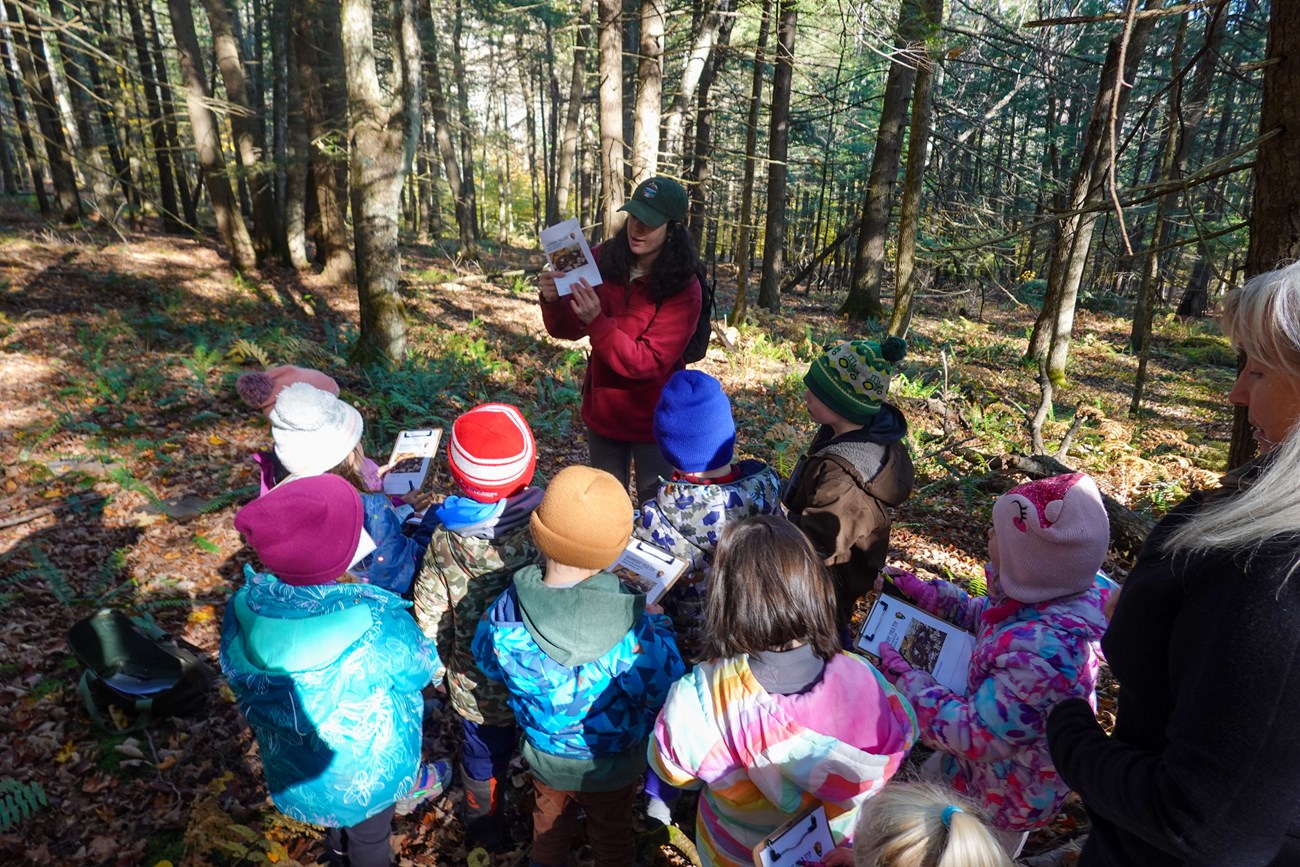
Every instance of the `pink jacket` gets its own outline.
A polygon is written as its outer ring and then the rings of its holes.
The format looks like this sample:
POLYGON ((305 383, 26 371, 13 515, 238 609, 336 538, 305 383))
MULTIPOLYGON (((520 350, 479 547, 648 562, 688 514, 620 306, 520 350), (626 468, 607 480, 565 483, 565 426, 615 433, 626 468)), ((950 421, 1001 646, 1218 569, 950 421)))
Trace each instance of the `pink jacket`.
POLYGON ((1082 697, 1094 705, 1100 651, 1098 643, 1107 625, 1103 606, 1116 585, 1100 572, 1089 591, 1031 605, 1004 598, 971 597, 947 581, 931 581, 939 593, 934 614, 974 632, 977 637, 968 675, 968 693, 963 697, 939 685, 926 671, 910 670, 897 679, 895 685, 914 707, 920 727, 922 743, 944 754, 943 769, 955 788, 983 806, 999 829, 1024 831, 1048 825, 1057 814, 1069 790, 1054 769, 1046 740, 1046 717, 1053 706, 1069 697, 1082 697))

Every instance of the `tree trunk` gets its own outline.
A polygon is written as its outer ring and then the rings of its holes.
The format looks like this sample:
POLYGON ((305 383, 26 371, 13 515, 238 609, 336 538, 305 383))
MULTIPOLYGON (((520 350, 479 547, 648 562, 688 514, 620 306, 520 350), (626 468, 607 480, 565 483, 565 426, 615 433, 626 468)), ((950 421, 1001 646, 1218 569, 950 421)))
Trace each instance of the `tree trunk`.
POLYGON ((192 12, 187 0, 167 0, 186 97, 187 107, 197 153, 220 235, 230 254, 232 267, 242 273, 256 268, 256 257, 248 231, 238 210, 226 171, 216 118, 210 107, 211 99, 203 66, 201 52, 195 33, 192 12))
POLYGON ((16 52, 28 96, 31 101, 38 128, 44 140, 59 217, 64 223, 74 223, 82 217, 82 211, 72 159, 62 125, 49 65, 40 33, 22 23, 17 5, 11 0, 4 0, 10 29, 18 48, 16 52))
POLYGON ((739 215, 738 237, 733 255, 738 267, 736 295, 732 315, 732 322, 743 322, 746 314, 750 258, 750 239, 753 208, 753 190, 756 172, 757 150, 757 129, 761 105, 765 63, 765 55, 770 28, 772 0, 763 0, 760 28, 755 48, 751 82, 751 90, 746 129, 745 163, 741 192, 741 205, 739 215))
POLYGON ((311 146, 310 171, 317 215, 317 257, 323 265, 323 275, 328 282, 340 284, 353 281, 355 268, 347 237, 345 185, 340 181, 339 167, 346 152, 346 135, 339 125, 343 118, 331 111, 330 84, 323 78, 339 67, 327 63, 331 50, 342 50, 334 38, 336 31, 325 13, 331 6, 318 0, 291 0, 292 33, 301 93, 301 104, 311 146))
POLYGON ((602 237, 607 239, 613 236, 621 222, 619 211, 625 202, 622 73, 622 8, 620 0, 598 0, 599 94, 600 130, 601 134, 600 161, 603 206, 602 215, 602 237))
MULTIPOLYGON (((1107 188, 1109 170, 1116 156, 1109 132, 1112 119, 1117 129, 1122 122, 1137 68, 1157 18, 1136 18, 1130 30, 1117 34, 1110 43, 1067 208, 1072 212, 1095 205, 1101 201, 1107 188)), ((1047 372, 1055 386, 1063 383, 1076 304, 1098 211, 1064 217, 1054 229, 1053 254, 1043 308, 1036 321, 1026 357, 1036 359, 1047 356, 1047 372)), ((1144 10, 1163 9, 1164 0, 1145 0, 1144 10)))
MULTIPOLYGON (((1281 2, 1273 4, 1270 19, 1267 56, 1271 63, 1264 68, 1260 132, 1266 133, 1280 128, 1283 132, 1259 145, 1254 170, 1254 196, 1251 211, 1250 242, 1246 260, 1246 277, 1253 277, 1300 258, 1300 201, 1295 194, 1300 188, 1300 101, 1295 96, 1300 93, 1300 4, 1281 2)), ((1229 468, 1235 468, 1250 459, 1255 450, 1245 407, 1236 407, 1229 456, 1229 468)))
POLYGON ((306 100, 299 68, 297 41, 292 35, 293 26, 288 8, 288 0, 280 0, 285 3, 283 26, 290 31, 285 41, 287 89, 286 102, 286 147, 284 201, 284 219, 286 246, 291 267, 299 271, 308 271, 311 265, 306 249, 307 227, 307 176, 312 157, 312 148, 304 108, 306 100))
POLYGON ((566 104, 563 138, 559 148, 553 203, 549 202, 546 222, 550 225, 565 219, 564 215, 569 213, 569 201, 572 189, 580 120, 585 86, 587 58, 590 44, 590 19, 593 6, 592 0, 579 0, 569 91, 566 104))
POLYGON ((464 48, 462 42, 463 18, 463 0, 454 0, 454 13, 451 48, 452 67, 457 96, 458 122, 460 137, 460 162, 462 190, 475 242, 481 237, 481 227, 477 205, 474 157, 473 117, 469 104, 468 87, 464 61, 464 48))
POLYGON ((452 127, 446 103, 439 61, 438 29, 434 26, 427 0, 423 0, 422 21, 427 22, 422 29, 425 52, 424 71, 428 79, 428 92, 436 142, 451 193, 459 235, 460 248, 459 253, 462 258, 473 261, 478 259, 479 253, 470 204, 463 186, 461 171, 452 132, 452 127))
POLYGON ((385 97, 381 89, 374 54, 373 14, 370 0, 343 0, 341 8, 343 54, 350 114, 351 187, 357 257, 357 281, 361 312, 361 335, 355 354, 362 363, 402 364, 406 355, 406 329, 404 312, 397 285, 400 268, 398 221, 400 195, 419 139, 421 50, 414 0, 394 0, 392 5, 393 91, 385 97))
MULTIPOLYGON (((31 133, 33 127, 28 118, 16 70, 17 44, 12 44, 0 34, 0 60, 3 64, 6 81, 14 108, 14 114, 26 156, 33 190, 42 217, 49 220, 54 214, 45 186, 45 180, 42 161, 38 153, 35 141, 31 133)), ((9 34, 13 37, 17 26, 9 28, 9 34)))
MULTIPOLYGON (((694 134, 692 138, 692 164, 691 173, 689 225, 699 249, 706 249, 702 243, 705 224, 705 210, 709 197, 709 184, 711 172, 712 124, 714 109, 710 100, 712 86, 726 56, 736 15, 726 13, 719 29, 716 45, 703 70, 697 90, 694 134)), ((730 0, 720 0, 718 7, 719 14, 730 12, 730 0)))
POLYGON ((658 173, 658 165, 662 103, 664 33, 664 0, 640 0, 640 37, 632 157, 632 182, 636 184, 658 173))
POLYGON ((145 8, 148 13, 148 35, 154 59, 154 68, 158 76, 156 83, 162 112, 164 133, 166 137, 168 155, 171 161, 179 190, 182 210, 191 230, 198 225, 196 198, 201 194, 201 180, 193 189, 189 186, 184 157, 185 152, 181 146, 176 120, 177 114, 174 104, 167 66, 153 4, 149 3, 145 8))
POLYGON ((225 0, 203 0, 212 33, 216 62, 221 74, 227 98, 233 106, 229 118, 237 156, 252 199, 254 249, 259 265, 272 256, 283 261, 288 258, 284 239, 276 207, 273 183, 273 163, 265 158, 257 108, 250 99, 240 48, 233 29, 225 0))
MULTIPOLYGON (((932 121, 932 93, 938 58, 933 50, 928 50, 919 59, 914 85, 906 167, 900 211, 896 268, 896 286, 894 306, 888 328, 889 335, 905 337, 910 327, 914 297, 921 281, 917 274, 915 264, 916 241, 920 222, 920 207, 923 194, 923 185, 932 121)), ((928 0, 923 12, 928 33, 927 42, 937 39, 943 16, 943 0, 928 0)))
POLYGON ((773 313, 779 313, 781 280, 784 273, 784 263, 786 228, 785 224, 789 122, 797 15, 796 0, 780 0, 776 56, 773 80, 769 133, 769 164, 763 262, 759 292, 759 305, 773 313))
MULTIPOLYGON (((111 215, 115 208, 113 186, 115 176, 105 164, 99 149, 100 131, 95 124, 96 107, 90 95, 95 92, 90 81, 83 54, 73 44, 65 27, 55 27, 53 32, 63 63, 64 73, 68 82, 68 96, 80 141, 78 160, 93 192, 95 207, 111 215)), ((61 0, 48 0, 50 15, 56 20, 65 22, 68 18, 61 0)))
POLYGON ((140 0, 124 0, 131 24, 133 44, 140 69, 154 158, 159 180, 160 209, 164 231, 175 233, 184 229, 164 124, 162 105, 158 92, 158 75, 155 69, 139 7, 140 0))
POLYGON ((663 153, 674 162, 685 159, 682 149, 684 121, 687 108, 693 103, 696 92, 717 44, 723 18, 722 14, 730 0, 695 0, 701 6, 698 26, 695 31, 683 70, 679 88, 672 101, 670 109, 664 120, 664 136, 663 153))
POLYGON ((838 312, 855 319, 880 319, 883 313, 880 296, 893 195, 904 132, 907 123, 909 98, 914 88, 916 69, 924 54, 922 0, 901 0, 895 46, 887 76, 881 115, 863 208, 848 294, 838 312))

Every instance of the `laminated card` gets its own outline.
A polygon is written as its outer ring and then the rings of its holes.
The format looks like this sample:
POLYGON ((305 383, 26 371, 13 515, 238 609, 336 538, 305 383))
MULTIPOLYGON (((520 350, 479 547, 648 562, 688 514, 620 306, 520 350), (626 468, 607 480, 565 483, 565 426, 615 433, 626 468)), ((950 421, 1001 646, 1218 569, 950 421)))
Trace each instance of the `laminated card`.
POLYGON ((835 846, 823 806, 817 804, 796 816, 763 840, 753 849, 753 859, 756 867, 810 867, 821 864, 823 859, 835 846))
POLYGON ((671 553, 648 542, 633 538, 611 568, 626 585, 637 592, 645 594, 647 604, 655 604, 683 573, 689 565, 687 561, 676 557, 671 553))
POLYGON ((573 285, 584 279, 593 287, 601 284, 602 278, 578 219, 572 218, 541 230, 540 239, 551 270, 564 273, 555 280, 557 292, 562 296, 571 294, 573 285))
POLYGON ((404 430, 398 435, 390 460, 390 468, 383 480, 385 495, 399 495, 422 489, 432 461, 436 455, 442 434, 442 428, 416 430, 404 430))

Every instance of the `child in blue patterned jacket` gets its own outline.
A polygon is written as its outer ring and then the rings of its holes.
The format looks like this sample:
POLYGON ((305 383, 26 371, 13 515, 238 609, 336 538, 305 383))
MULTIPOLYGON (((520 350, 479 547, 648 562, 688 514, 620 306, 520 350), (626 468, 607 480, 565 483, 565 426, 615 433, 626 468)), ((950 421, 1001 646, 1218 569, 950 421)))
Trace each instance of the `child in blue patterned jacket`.
POLYGON ((727 525, 751 516, 781 513, 778 474, 763 461, 754 459, 734 460, 736 429, 729 400, 716 379, 699 371, 685 370, 675 373, 665 385, 654 413, 654 434, 664 459, 675 469, 671 480, 661 480, 655 497, 643 503, 633 534, 666 550, 689 563, 688 571, 663 598, 664 607, 675 628, 678 647, 689 664, 698 661, 702 635, 706 579, 720 535, 727 525))
POLYGON ((480 623, 473 644, 474 656, 486 677, 504 682, 510 694, 508 701, 525 736, 523 752, 533 771, 534 795, 532 867, 557 867, 568 862, 580 807, 586 812, 588 836, 598 867, 625 867, 635 861, 632 804, 638 780, 646 769, 647 738, 670 687, 685 671, 667 618, 605 570, 618 558, 632 534, 632 506, 625 489, 611 474, 587 467, 569 465, 555 476, 530 520, 534 542, 546 558, 546 567, 530 566, 520 570, 480 623))
POLYGON ((234 523, 269 572, 261 573, 245 566, 246 582, 228 603, 222 626, 220 665, 258 741, 267 787, 277 809, 296 820, 328 827, 330 864, 354 867, 386 867, 392 863, 390 839, 393 817, 442 792, 451 772, 447 761, 421 764, 423 686, 441 679, 443 668, 433 643, 425 639, 405 609, 411 605, 389 591, 355 581, 347 571, 372 546, 363 528, 361 497, 347 481, 331 474, 284 482, 240 510, 234 523))

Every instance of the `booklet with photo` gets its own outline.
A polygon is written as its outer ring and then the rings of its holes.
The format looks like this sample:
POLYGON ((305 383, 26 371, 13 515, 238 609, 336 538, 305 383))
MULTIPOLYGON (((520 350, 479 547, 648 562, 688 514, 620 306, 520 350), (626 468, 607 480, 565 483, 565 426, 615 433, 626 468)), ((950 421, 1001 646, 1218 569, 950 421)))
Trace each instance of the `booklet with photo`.
POLYGON ((881 594, 871 608, 853 648, 878 662, 880 644, 885 641, 895 648, 913 667, 930 673, 939 683, 960 694, 966 694, 968 671, 976 636, 960 628, 893 596, 881 594))
POLYGON ((385 495, 399 495, 422 489, 432 462, 437 453, 442 434, 441 428, 414 430, 404 430, 397 437, 389 464, 390 468, 383 480, 385 495))
POLYGON ((645 594, 647 604, 655 604, 686 570, 689 562, 675 556, 670 552, 643 540, 633 538, 615 563, 611 566, 611 570, 629 587, 637 592, 645 594))
POLYGON ((550 270, 564 273, 556 278, 556 289, 560 296, 571 294, 573 285, 584 279, 593 287, 601 284, 602 278, 578 219, 571 218, 560 223, 543 229, 540 235, 541 244, 548 259, 550 270))
POLYGON ((817 804, 792 818, 753 848, 753 863, 759 867, 791 867, 819 865, 835 846, 823 805, 817 804))

